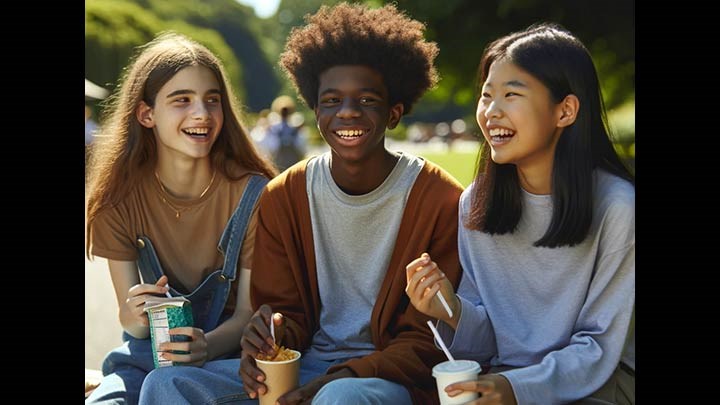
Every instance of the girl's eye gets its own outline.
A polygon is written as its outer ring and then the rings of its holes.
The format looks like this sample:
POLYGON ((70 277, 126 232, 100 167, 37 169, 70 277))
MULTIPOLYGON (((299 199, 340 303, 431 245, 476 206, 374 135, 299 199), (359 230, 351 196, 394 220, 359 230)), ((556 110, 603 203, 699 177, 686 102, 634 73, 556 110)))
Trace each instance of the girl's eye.
POLYGON ((482 98, 489 98, 491 97, 489 93, 485 92, 483 93, 482 94, 482 98))
POLYGON ((221 102, 221 98, 219 97, 212 97, 208 98, 207 102, 210 103, 216 104, 221 102))
POLYGON ((519 96, 519 94, 514 92, 508 92, 507 94, 506 92, 506 97, 517 96, 519 96))
POLYGON ((187 97, 182 97, 175 99, 174 102, 178 102, 183 103, 189 102, 189 98, 187 97))

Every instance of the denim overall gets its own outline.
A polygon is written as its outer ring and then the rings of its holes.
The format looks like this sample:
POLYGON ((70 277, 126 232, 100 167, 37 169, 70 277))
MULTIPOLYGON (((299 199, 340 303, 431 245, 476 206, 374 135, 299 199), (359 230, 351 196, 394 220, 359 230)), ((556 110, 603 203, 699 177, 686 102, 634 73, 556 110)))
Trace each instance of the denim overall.
MULTIPOLYGON (((225 255, 223 267, 208 275, 193 292, 184 296, 170 286, 170 293, 174 296, 183 296, 191 301, 193 314, 194 326, 200 328, 207 334, 228 318, 220 319, 232 284, 236 276, 237 263, 250 217, 257 201, 268 179, 258 175, 252 175, 236 209, 225 228, 217 248, 225 255)), ((86 403, 137 403, 141 386, 146 375, 154 369, 151 339, 137 339, 123 331, 123 345, 111 351, 103 361, 102 370, 104 377, 101 384, 86 401, 86 403)), ((137 263, 143 284, 154 284, 164 274, 150 239, 145 236, 138 236, 137 243, 139 256, 137 263)))

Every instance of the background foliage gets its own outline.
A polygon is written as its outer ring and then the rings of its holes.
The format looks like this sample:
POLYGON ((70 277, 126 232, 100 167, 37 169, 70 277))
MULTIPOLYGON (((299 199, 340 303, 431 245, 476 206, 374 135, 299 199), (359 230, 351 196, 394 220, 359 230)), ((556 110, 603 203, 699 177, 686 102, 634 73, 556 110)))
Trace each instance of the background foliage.
MULTIPOLYGON (((551 21, 560 23, 577 35, 590 50, 598 70, 611 123, 618 140, 627 149, 634 140, 635 56, 634 0, 591 0, 396 0, 397 6, 414 18, 426 23, 428 39, 437 42, 441 50, 436 62, 441 78, 439 85, 424 96, 403 123, 449 121, 462 117, 472 128, 477 97, 476 71, 483 49, 491 40, 539 21, 551 21)), ((266 19, 257 18, 251 8, 230 0, 86 0, 85 76, 90 80, 113 90, 134 48, 149 41, 160 31, 173 29, 190 36, 209 47, 223 60, 240 99, 251 116, 269 106, 273 99, 280 94, 296 95, 277 66, 278 56, 291 29, 304 23, 303 15, 314 12, 323 4, 336 4, 339 0, 282 0, 276 14, 266 19)), ((385 0, 363 1, 373 6, 381 6, 385 0)), ((307 120, 312 123, 312 116, 305 110, 307 120)))

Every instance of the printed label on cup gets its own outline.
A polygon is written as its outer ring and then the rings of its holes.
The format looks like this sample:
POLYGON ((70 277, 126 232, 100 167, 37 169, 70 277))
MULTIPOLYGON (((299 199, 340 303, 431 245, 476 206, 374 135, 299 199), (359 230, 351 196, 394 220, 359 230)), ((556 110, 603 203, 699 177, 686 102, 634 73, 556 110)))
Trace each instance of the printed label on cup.
MULTIPOLYGON (((171 341, 174 342, 189 341, 189 337, 185 335, 177 335, 171 336, 168 330, 179 327, 193 326, 193 321, 191 305, 190 301, 183 297, 176 297, 170 298, 158 297, 148 299, 144 305, 143 309, 148 315, 150 327, 152 345, 153 357, 155 368, 170 366, 175 364, 171 361, 160 357, 161 352, 159 349, 160 344, 171 341)), ((187 354, 187 352, 181 351, 176 351, 176 353, 183 354, 187 354)))

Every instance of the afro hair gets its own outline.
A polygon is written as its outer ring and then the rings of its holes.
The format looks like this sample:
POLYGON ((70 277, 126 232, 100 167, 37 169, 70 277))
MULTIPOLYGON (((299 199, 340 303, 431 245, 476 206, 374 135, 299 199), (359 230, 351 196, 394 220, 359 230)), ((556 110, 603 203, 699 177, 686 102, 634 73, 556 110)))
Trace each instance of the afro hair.
POLYGON ((324 5, 313 15, 305 15, 307 26, 293 28, 280 58, 280 64, 307 105, 313 109, 317 106, 320 75, 331 67, 341 65, 362 65, 371 67, 380 73, 388 90, 390 104, 403 103, 405 114, 409 113, 413 105, 426 90, 435 86, 439 78, 433 62, 439 51, 436 43, 426 41, 423 35, 425 24, 408 17, 391 4, 378 9, 371 9, 361 5, 341 3, 331 8, 324 5))

